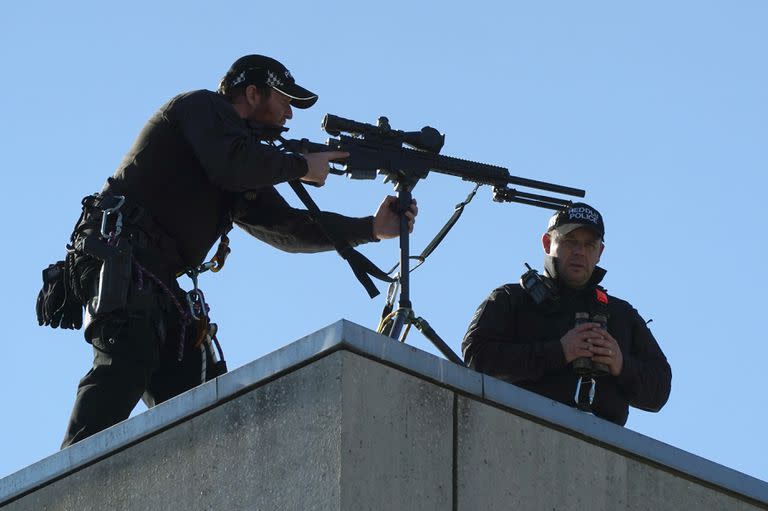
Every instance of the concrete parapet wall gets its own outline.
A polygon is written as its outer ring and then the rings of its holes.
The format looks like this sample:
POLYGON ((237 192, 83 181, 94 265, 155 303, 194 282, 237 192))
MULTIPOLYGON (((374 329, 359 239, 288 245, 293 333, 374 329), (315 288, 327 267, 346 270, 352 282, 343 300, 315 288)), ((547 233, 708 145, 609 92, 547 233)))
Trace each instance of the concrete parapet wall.
POLYGON ((482 503, 484 509, 599 510, 627 510, 638 511, 725 510, 732 511, 760 509, 757 505, 705 485, 695 483, 679 474, 664 471, 653 465, 564 432, 559 431, 473 399, 461 398, 458 404, 458 509, 474 509, 475 503, 482 503))
POLYGON ((10 510, 168 509, 193 510, 244 509, 317 510, 449 509, 662 510, 700 509, 745 510, 768 508, 768 484, 493 379, 475 373, 342 320, 295 343, 0 480, 0 508, 10 510))

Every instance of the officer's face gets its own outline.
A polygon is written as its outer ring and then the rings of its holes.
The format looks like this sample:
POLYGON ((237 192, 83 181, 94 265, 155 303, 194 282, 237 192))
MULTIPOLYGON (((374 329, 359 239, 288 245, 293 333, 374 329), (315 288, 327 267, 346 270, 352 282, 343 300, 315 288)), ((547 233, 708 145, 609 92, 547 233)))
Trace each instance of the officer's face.
POLYGON ((290 102, 290 98, 278 91, 273 89, 267 98, 259 94, 252 103, 252 108, 248 118, 249 120, 263 124, 276 125, 283 126, 287 120, 292 118, 292 111, 290 102))
POLYGON ((599 235, 590 229, 586 228, 579 228, 565 235, 555 235, 545 234, 542 241, 546 253, 557 258, 557 269, 559 278, 567 285, 574 288, 583 287, 591 277, 603 251, 604 246, 599 235))

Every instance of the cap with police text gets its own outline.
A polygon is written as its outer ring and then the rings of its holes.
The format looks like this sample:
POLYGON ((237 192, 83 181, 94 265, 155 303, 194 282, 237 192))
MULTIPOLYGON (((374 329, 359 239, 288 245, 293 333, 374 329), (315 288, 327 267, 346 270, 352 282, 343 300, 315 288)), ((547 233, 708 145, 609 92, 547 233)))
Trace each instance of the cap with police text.
POLYGON ((592 207, 584 203, 574 203, 566 209, 559 211, 550 218, 547 231, 557 230, 561 234, 567 234, 576 229, 583 227, 590 228, 604 238, 605 230, 603 219, 600 213, 592 207))
POLYGON ((222 79, 219 88, 219 92, 224 93, 236 87, 241 87, 249 85, 254 85, 272 88, 291 98, 291 104, 297 108, 304 109, 311 107, 317 100, 318 96, 312 92, 296 84, 295 80, 288 69, 277 60, 261 55, 247 55, 235 61, 222 79))

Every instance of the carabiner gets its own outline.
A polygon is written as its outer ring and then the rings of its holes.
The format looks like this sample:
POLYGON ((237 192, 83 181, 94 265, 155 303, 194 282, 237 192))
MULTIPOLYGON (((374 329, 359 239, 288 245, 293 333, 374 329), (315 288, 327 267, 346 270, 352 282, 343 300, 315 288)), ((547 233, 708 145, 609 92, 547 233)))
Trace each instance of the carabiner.
POLYGON ((195 311, 196 305, 193 297, 194 291, 190 291, 186 293, 186 299, 190 315, 194 320, 199 321, 200 318, 195 311))
POLYGON ((198 276, 200 272, 200 269, 192 268, 186 272, 187 276, 192 280, 193 286, 193 290, 196 291, 198 290, 198 276))
POLYGON ((591 406, 594 400, 596 387, 596 382, 594 378, 589 376, 578 377, 574 398, 577 408, 582 411, 591 412, 591 406), (590 384, 587 396, 582 395, 582 383, 590 384))
POLYGON ((118 199, 118 203, 112 207, 103 209, 102 211, 101 234, 104 239, 114 239, 121 233, 122 225, 122 213, 119 211, 125 202, 125 196, 114 196, 115 199, 118 199), (115 229, 112 233, 107 232, 107 223, 110 216, 117 211, 117 218, 115 222, 115 229))
POLYGON ((206 263, 211 265, 209 269, 214 273, 216 273, 222 269, 228 256, 231 251, 229 244, 229 239, 227 235, 223 234, 220 241, 215 254, 209 263, 206 263))
POLYGON ((202 291, 198 289, 194 289, 187 292, 186 299, 191 317, 195 320, 200 320, 207 317, 207 306, 202 291))
POLYGON ((394 305, 396 295, 399 291, 400 285, 400 280, 399 275, 389 284, 386 300, 386 304, 390 306, 394 305))

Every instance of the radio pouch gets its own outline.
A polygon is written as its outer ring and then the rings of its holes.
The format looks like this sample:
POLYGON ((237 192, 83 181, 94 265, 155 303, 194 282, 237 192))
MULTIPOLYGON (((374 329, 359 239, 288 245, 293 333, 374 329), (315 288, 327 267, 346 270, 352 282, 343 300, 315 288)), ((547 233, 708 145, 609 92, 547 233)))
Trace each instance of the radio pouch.
POLYGON ((83 238, 81 248, 82 252, 102 261, 99 277, 98 293, 91 314, 95 315, 107 313, 125 308, 127 303, 128 292, 131 283, 132 269, 132 248, 127 238, 118 238, 116 244, 110 244, 99 238, 95 233, 83 238))

